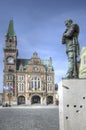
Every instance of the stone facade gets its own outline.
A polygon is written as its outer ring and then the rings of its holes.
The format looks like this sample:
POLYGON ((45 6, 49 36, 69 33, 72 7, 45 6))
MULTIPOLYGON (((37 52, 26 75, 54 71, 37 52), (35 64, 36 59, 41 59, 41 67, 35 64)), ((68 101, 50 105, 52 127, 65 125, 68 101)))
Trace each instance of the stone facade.
POLYGON ((81 55, 80 53, 81 58, 80 67, 79 74, 79 78, 86 78, 86 46, 84 46, 81 51, 81 55))
POLYGON ((46 104, 55 103, 55 93, 54 74, 54 70, 52 64, 52 60, 51 56, 48 60, 41 60, 38 55, 37 52, 34 52, 32 57, 29 59, 20 59, 18 58, 17 39, 16 35, 14 31, 13 20, 10 20, 10 21, 7 34, 6 35, 6 44, 4 50, 4 72, 3 83, 5 90, 4 88, 3 95, 3 104, 9 103, 7 104, 11 105, 24 104, 28 105, 36 103, 41 104, 46 104))

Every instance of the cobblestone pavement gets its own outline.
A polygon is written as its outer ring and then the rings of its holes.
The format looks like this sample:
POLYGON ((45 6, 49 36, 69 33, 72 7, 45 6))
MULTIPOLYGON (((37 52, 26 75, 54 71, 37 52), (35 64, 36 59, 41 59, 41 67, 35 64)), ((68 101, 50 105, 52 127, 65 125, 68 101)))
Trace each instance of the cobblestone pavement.
POLYGON ((53 107, 49 108, 48 106, 48 108, 44 107, 45 108, 39 108, 41 107, 35 108, 33 109, 29 107, 30 108, 26 107, 21 107, 19 108, 16 107, 12 108, 0 108, 0 130, 59 130, 59 126, 58 111, 58 107, 53 107))

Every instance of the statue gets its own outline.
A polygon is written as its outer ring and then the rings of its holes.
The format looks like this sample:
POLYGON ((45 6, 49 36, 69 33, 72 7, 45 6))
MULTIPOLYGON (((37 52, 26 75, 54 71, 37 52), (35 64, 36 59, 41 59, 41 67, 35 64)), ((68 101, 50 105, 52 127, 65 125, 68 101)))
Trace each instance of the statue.
POLYGON ((66 76, 66 78, 78 78, 78 73, 77 62, 77 58, 79 55, 80 50, 79 49, 78 34, 79 36, 79 27, 76 23, 72 23, 74 22, 70 19, 67 19, 65 22, 66 29, 64 33, 63 32, 62 40, 62 44, 66 44, 66 53, 68 57, 68 70, 66 76))

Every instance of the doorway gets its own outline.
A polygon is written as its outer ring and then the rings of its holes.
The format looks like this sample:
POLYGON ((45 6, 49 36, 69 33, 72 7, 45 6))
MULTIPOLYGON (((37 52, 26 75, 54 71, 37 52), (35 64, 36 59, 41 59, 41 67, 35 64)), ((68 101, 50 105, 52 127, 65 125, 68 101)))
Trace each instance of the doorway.
POLYGON ((18 99, 18 105, 23 104, 25 104, 25 97, 23 96, 19 96, 18 99))
POLYGON ((34 104, 40 104, 41 103, 40 100, 40 96, 36 95, 32 97, 32 99, 31 103, 34 104))

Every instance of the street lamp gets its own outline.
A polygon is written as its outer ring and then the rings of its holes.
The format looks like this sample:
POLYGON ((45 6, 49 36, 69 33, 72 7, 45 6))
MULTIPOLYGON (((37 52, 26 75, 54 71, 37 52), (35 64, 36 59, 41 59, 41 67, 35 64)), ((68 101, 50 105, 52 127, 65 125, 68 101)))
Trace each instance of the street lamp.
POLYGON ((9 106, 10 108, 11 104, 12 93, 11 86, 8 91, 8 95, 7 95, 9 99, 9 106))

